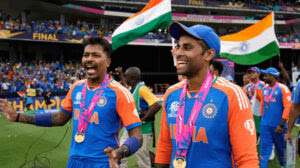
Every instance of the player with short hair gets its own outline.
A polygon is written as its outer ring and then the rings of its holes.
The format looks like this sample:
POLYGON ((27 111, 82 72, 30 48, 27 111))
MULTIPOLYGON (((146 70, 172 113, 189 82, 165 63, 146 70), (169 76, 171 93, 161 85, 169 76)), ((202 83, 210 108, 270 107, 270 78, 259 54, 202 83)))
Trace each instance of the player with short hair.
POLYGON ((220 52, 220 40, 212 28, 202 25, 197 25, 192 27, 188 27, 178 22, 173 22, 169 28, 170 35, 177 40, 179 40, 175 54, 178 63, 177 70, 177 74, 186 76, 186 79, 170 87, 165 94, 162 114, 160 135, 156 151, 156 159, 155 157, 156 168, 168 168, 171 164, 171 168, 185 167, 188 168, 203 167, 208 168, 232 168, 234 163, 240 168, 258 168, 258 160, 256 146, 256 136, 255 127, 251 110, 250 104, 245 94, 240 87, 230 82, 225 79, 214 76, 209 72, 209 61, 220 52))
POLYGON ((281 166, 284 166, 284 135, 286 131, 286 126, 287 128, 286 122, 289 116, 291 105, 291 95, 290 91, 287 86, 278 82, 279 74, 278 69, 271 67, 265 70, 262 70, 262 73, 265 73, 263 78, 267 85, 259 92, 258 90, 258 96, 261 103, 261 112, 260 135, 260 151, 261 149, 260 156, 260 168, 267 168, 268 163, 272 150, 274 143, 276 149, 279 161, 281 166))
POLYGON ((65 124, 72 118, 73 122, 72 138, 69 155, 70 157, 67 167, 73 168, 77 167, 104 168, 114 168, 118 167, 118 162, 124 157, 126 157, 136 152, 142 144, 142 136, 140 128, 141 123, 136 109, 133 96, 127 89, 107 75, 107 69, 111 62, 110 56, 112 51, 111 46, 106 40, 99 37, 88 37, 83 40, 84 52, 82 58, 82 64, 84 68, 87 79, 79 81, 73 84, 62 104, 61 110, 57 113, 31 114, 17 113, 9 104, 7 100, 0 99, 1 103, 0 108, 1 113, 9 120, 15 122, 19 122, 47 127, 56 126, 61 126, 65 124), (118 133, 123 125, 129 132, 130 137, 119 149, 118 133))

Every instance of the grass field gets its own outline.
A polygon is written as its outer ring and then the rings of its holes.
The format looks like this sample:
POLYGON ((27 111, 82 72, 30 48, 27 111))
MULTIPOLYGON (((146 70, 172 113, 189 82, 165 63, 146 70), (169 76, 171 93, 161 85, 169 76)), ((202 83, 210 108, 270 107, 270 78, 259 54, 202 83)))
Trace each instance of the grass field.
MULTIPOLYGON (((68 159, 68 155, 71 138, 71 134, 72 126, 71 122, 68 123, 63 127, 44 128, 31 125, 17 123, 13 123, 8 121, 0 116, 0 168, 21 168, 19 167, 28 168, 36 167, 43 168, 61 168, 66 167, 68 159)), ((155 128, 156 126, 156 138, 158 138, 160 125, 160 118, 161 112, 156 115, 155 128)), ((270 161, 268 167, 271 168, 280 168, 277 157, 274 160, 270 161)), ((129 159, 129 168, 137 168, 137 164, 135 160, 135 156, 131 156, 129 159)), ((296 167, 300 167, 300 161, 298 158, 296 167)), ((292 131, 296 134, 298 130, 296 129, 292 131)), ((155 152, 155 149, 151 148, 151 151, 155 152)))

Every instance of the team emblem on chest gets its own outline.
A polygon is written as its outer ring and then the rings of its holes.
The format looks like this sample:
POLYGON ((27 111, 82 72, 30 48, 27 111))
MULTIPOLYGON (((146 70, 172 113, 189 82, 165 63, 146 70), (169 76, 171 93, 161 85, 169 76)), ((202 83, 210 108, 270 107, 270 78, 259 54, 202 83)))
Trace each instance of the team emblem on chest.
POLYGON ((168 117, 176 117, 177 116, 178 106, 179 102, 177 101, 173 101, 169 109, 170 110, 170 114, 169 112, 168 117))
POLYGON ((107 101, 106 97, 102 96, 101 96, 98 101, 97 104, 99 107, 102 107, 106 105, 107 101))
POLYGON ((213 104, 206 104, 203 108, 202 113, 204 117, 210 119, 215 117, 217 113, 217 107, 213 104))
POLYGON ((74 104, 80 104, 80 101, 82 96, 82 92, 78 92, 76 95, 74 104))

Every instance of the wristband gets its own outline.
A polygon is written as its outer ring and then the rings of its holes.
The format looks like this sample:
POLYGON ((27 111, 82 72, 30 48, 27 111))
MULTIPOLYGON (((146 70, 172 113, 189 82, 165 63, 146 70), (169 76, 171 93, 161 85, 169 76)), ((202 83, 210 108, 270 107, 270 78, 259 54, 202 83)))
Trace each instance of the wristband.
POLYGON ((282 128, 284 128, 285 125, 280 125, 282 124, 278 125, 282 128))
POLYGON ((19 112, 17 115, 16 121, 14 122, 19 122, 19 118, 20 114, 19 112))
POLYGON ((35 117, 35 122, 36 126, 50 127, 52 126, 51 117, 51 113, 43 113, 41 114, 36 114, 35 117))
POLYGON ((136 138, 138 137, 136 137, 132 136, 134 137, 129 137, 124 143, 123 145, 127 145, 129 149, 130 155, 134 154, 140 147, 140 143, 138 139, 136 138))

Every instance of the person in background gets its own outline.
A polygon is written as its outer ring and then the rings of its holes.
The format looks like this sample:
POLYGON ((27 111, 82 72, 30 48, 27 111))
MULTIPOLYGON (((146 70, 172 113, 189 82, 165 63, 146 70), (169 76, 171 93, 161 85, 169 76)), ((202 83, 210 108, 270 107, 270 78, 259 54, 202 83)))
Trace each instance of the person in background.
MULTIPOLYGON (((122 74, 122 67, 116 68, 116 73, 119 77, 122 82, 128 87, 130 91, 133 95, 135 101, 136 107, 139 113, 139 116, 141 119, 142 124, 141 129, 143 136, 143 144, 141 148, 136 152, 136 157, 139 168, 152 168, 151 164, 149 152, 150 152, 150 145, 153 133, 154 123, 154 118, 155 114, 159 111, 162 105, 161 104, 156 97, 141 79, 141 70, 137 67, 129 67, 125 72, 125 78, 122 74)), ((128 168, 128 163, 126 158, 122 160, 121 168, 128 168)), ((121 145, 124 141, 124 139, 127 139, 128 135, 126 129, 123 133, 121 140, 121 145)))
MULTIPOLYGON (((296 122, 297 118, 299 119, 300 111, 300 81, 299 79, 296 85, 293 90, 292 95, 292 105, 290 114, 288 123, 287 132, 285 136, 285 140, 292 140, 292 130, 296 122)), ((298 154, 300 157, 300 131, 299 129, 298 138, 298 154)))
POLYGON ((287 86, 278 82, 279 74, 278 69, 271 67, 261 72, 265 74, 263 78, 267 85, 261 91, 257 90, 258 96, 261 103, 261 112, 260 135, 260 168, 267 168, 269 158, 272 152, 273 144, 274 144, 276 149, 280 165, 280 166, 284 167, 284 136, 287 127, 286 122, 289 116, 290 111, 291 107, 291 93, 287 86))
POLYGON ((243 75, 243 90, 250 82, 251 84, 251 79, 249 74, 247 73, 243 75))
POLYGON ((221 76, 223 70, 223 66, 222 62, 218 61, 214 59, 212 61, 211 59, 210 66, 210 73, 216 76, 221 76))

